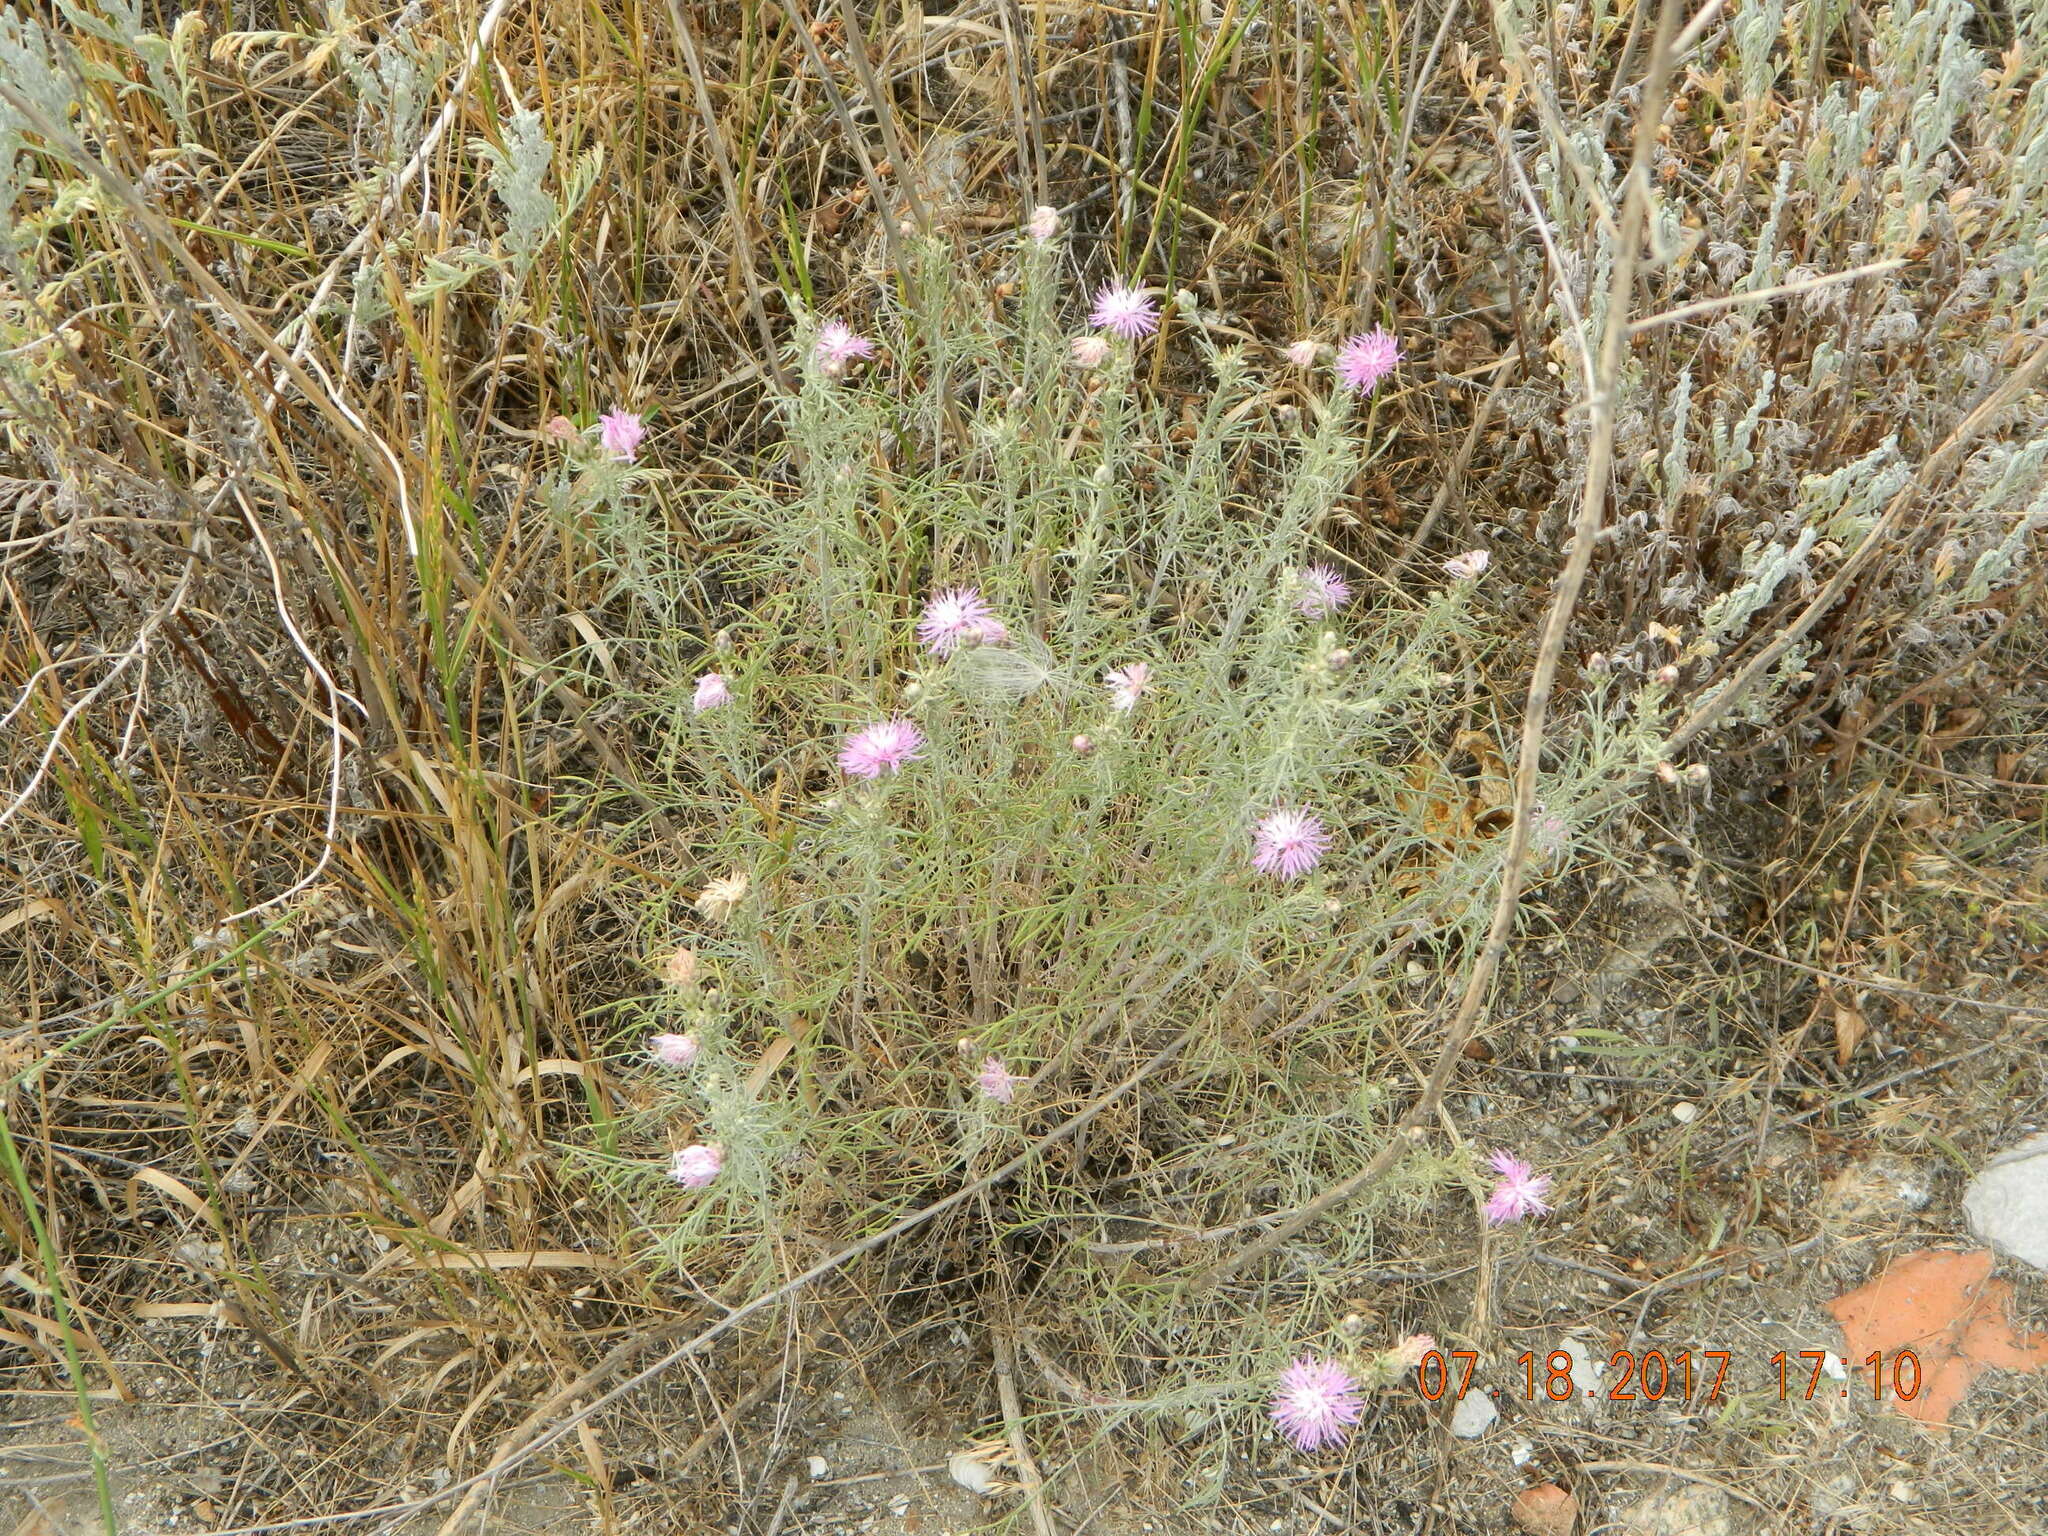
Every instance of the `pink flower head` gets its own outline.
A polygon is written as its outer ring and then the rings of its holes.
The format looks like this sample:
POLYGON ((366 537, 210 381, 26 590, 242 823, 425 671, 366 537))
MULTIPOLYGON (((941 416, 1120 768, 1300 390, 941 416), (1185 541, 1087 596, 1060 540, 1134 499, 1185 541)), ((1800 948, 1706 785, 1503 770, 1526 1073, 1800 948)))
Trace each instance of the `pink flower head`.
POLYGON ((1351 336, 1337 352, 1336 370, 1341 383, 1360 395, 1370 395, 1382 379, 1392 372, 1403 356, 1393 336, 1377 326, 1373 331, 1351 336))
POLYGON ((723 1158, 722 1148, 715 1144, 690 1146, 674 1153, 669 1176, 684 1187, 693 1189, 706 1187, 716 1179, 722 1170, 723 1158))
POLYGON ((693 699, 693 711, 699 713, 731 703, 731 696, 724 676, 716 671, 705 674, 697 679, 693 699))
POLYGON ((1326 563, 1317 563, 1297 572, 1298 590, 1294 605, 1300 613, 1313 617, 1325 617, 1334 614, 1348 603, 1352 595, 1352 587, 1335 567, 1326 563))
POLYGON ((1086 370, 1099 367, 1109 355, 1109 343, 1102 337, 1091 334, 1073 338, 1070 343, 1070 360, 1074 366, 1086 370))
POLYGON ((1308 1453, 1341 1442, 1363 1416, 1363 1403, 1356 1381, 1340 1364, 1303 1355, 1283 1371, 1269 1408, 1275 1425, 1299 1449, 1308 1453))
POLYGON ((956 588, 941 592, 927 603, 917 629, 918 637, 928 648, 941 657, 951 656, 963 643, 998 645, 1008 643, 1008 630, 996 617, 976 588, 956 588))
POLYGON ((542 428, 543 435, 558 441, 567 441, 575 438, 577 430, 573 422, 566 416, 558 414, 549 419, 542 428))
POLYGON ((1157 304, 1139 287, 1111 281, 1099 290, 1089 324, 1128 340, 1152 334, 1158 329, 1159 313, 1157 304))
POLYGON ((1331 838, 1318 817, 1305 810, 1283 807, 1273 811, 1258 822, 1254 830, 1253 864, 1259 871, 1293 881, 1316 867, 1331 844, 1331 838))
POLYGON ((1490 1165, 1501 1177, 1485 1205, 1484 1213, 1489 1225, 1503 1225, 1529 1216, 1546 1214, 1551 1208, 1543 1199, 1551 1184, 1550 1176, 1535 1174, 1530 1165, 1504 1150, 1496 1150, 1489 1159, 1490 1165))
POLYGON ((1035 207, 1024 227, 1026 233, 1033 239, 1042 243, 1052 240, 1058 232, 1060 222, 1058 210, 1050 206, 1040 205, 1035 207))
POLYGON ((602 415, 600 419, 600 442, 604 451, 614 459, 630 463, 636 459, 638 448, 647 433, 639 415, 621 410, 616 410, 602 415))
POLYGON ((981 1091, 990 1098, 1006 1104, 1014 1100, 1016 1086, 1024 1081, 1023 1077, 1010 1073, 1001 1059, 993 1054, 983 1060, 977 1079, 977 1083, 981 1091))
POLYGON ((1474 580, 1486 570, 1490 563, 1490 553, 1485 550, 1472 550, 1442 561, 1442 568, 1453 580, 1460 581, 1474 580))
POLYGON ((660 1064, 677 1067, 689 1067, 699 1055, 700 1045, 695 1036, 688 1034, 660 1033, 652 1036, 648 1043, 650 1056, 660 1064))
POLYGON ((907 719, 899 717, 866 726, 848 736, 838 758, 841 768, 854 778, 873 779, 898 772, 905 763, 921 758, 925 739, 918 727, 907 719))
POLYGON ((1112 708, 1120 712, 1127 712, 1135 707, 1141 695, 1150 689, 1150 668, 1141 660, 1104 673, 1104 682, 1110 691, 1112 708))
POLYGON ((844 322, 836 319, 825 322, 820 328, 814 344, 814 355, 822 371, 829 377, 841 377, 856 359, 870 359, 876 354, 873 341, 856 333, 844 322))
POLYGON ((1319 353, 1319 345, 1313 338, 1304 338, 1289 345, 1285 350, 1286 357, 1293 366, 1304 370, 1313 366, 1319 353))

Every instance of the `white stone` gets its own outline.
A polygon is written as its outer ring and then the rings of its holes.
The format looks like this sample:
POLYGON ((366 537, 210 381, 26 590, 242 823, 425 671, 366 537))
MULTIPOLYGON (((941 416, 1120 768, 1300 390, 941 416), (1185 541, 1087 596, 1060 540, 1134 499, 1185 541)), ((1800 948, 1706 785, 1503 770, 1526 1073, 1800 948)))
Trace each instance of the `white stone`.
POLYGON ((1696 1120, 1700 1112, 1699 1106, 1689 1101, 1679 1101, 1671 1106, 1670 1113, 1673 1119, 1681 1125, 1691 1124, 1696 1120))
POLYGON ((2048 1271, 2048 1133, 2027 1139, 1990 1160, 1966 1188, 1962 1204, 1970 1231, 1976 1238, 2005 1254, 2048 1271))
POLYGON ((1475 1392, 1458 1400, 1451 1415, 1450 1428, 1454 1436, 1465 1439, 1477 1439, 1499 1418, 1499 1413, 1490 1396, 1482 1392, 1475 1392))

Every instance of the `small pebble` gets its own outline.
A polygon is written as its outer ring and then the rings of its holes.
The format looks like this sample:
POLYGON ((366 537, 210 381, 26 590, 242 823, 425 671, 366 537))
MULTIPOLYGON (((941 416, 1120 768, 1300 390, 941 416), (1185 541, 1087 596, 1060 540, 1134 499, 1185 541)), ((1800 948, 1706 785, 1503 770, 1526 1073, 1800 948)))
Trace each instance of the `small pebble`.
POLYGON ((1681 1101, 1674 1104, 1670 1110, 1671 1117, 1680 1124, 1691 1124, 1698 1118, 1700 1110, 1698 1105, 1688 1101, 1681 1101))
POLYGON ((1474 1392, 1458 1401, 1451 1416, 1450 1427, 1453 1436, 1464 1439, 1477 1439, 1499 1418, 1499 1411, 1489 1396, 1481 1392, 1474 1392))

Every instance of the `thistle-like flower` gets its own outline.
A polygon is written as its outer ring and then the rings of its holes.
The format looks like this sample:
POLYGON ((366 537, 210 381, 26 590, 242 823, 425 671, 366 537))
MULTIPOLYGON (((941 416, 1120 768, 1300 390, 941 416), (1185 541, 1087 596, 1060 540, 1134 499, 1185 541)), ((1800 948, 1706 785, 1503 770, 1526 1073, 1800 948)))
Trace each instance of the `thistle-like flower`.
POLYGON ((647 433, 640 415, 615 409, 600 416, 600 445, 605 452, 616 460, 629 463, 635 461, 638 448, 647 433))
POLYGON ((710 881, 694 900, 693 905, 700 914, 710 920, 721 922, 729 921, 745 899, 750 889, 750 877, 745 871, 736 871, 732 874, 710 881))
POLYGON ((1159 313, 1156 302, 1137 286, 1112 281, 1099 289, 1089 324, 1128 340, 1152 334, 1158 329, 1159 313))
POLYGON ((1543 1200, 1551 1185, 1549 1176, 1534 1173, 1529 1164, 1504 1150, 1497 1150, 1489 1157, 1489 1165, 1501 1176, 1484 1207, 1485 1218, 1490 1225, 1501 1225, 1520 1220, 1528 1216, 1546 1214, 1552 1208, 1543 1200))
POLYGON ((1318 865, 1331 844, 1331 838, 1319 818, 1306 810, 1283 807, 1271 812, 1257 823, 1253 835, 1254 847, 1252 859, 1254 868, 1285 880, 1297 879, 1318 865))
POLYGON ((942 657, 950 656, 964 643, 1000 645, 1008 641, 1008 632, 975 588, 962 587, 940 592, 927 603, 917 629, 918 638, 932 651, 942 657))
POLYGON ((1455 581, 1476 580, 1490 565, 1490 553, 1484 549, 1469 551, 1447 559, 1442 562, 1441 568, 1455 581))
POLYGON ((572 440, 577 434, 577 430, 573 422, 566 416, 558 414, 549 419, 541 429, 544 436, 562 442, 572 440))
POLYGON ((1075 367, 1087 370, 1100 366, 1109 355, 1109 343, 1100 336, 1091 334, 1073 338, 1070 343, 1070 361, 1075 367))
POLYGON ((855 359, 871 359, 875 354, 875 345, 871 340, 856 333, 843 321, 833 319, 820 326, 814 345, 814 355, 823 373, 832 378, 843 377, 855 359))
POLYGON ((1151 680, 1149 664, 1139 661, 1105 672, 1103 682, 1110 692, 1112 708, 1120 712, 1128 712, 1134 708, 1143 694, 1149 691, 1151 680))
POLYGON ((1276 1427, 1298 1448, 1307 1453, 1340 1443, 1363 1416, 1363 1401, 1355 1379, 1338 1363, 1302 1355, 1283 1371, 1269 1409, 1276 1427))
POLYGON ((1030 238, 1042 243, 1052 240, 1059 231, 1060 221, 1058 210, 1047 205, 1037 205, 1023 227, 1030 238))
POLYGON ((690 1034, 658 1033, 649 1038, 648 1046, 650 1056, 660 1064, 682 1068, 690 1066, 699 1055, 700 1045, 696 1037, 690 1034))
POLYGON ((1297 593, 1294 605, 1299 612, 1312 617, 1326 617, 1337 612, 1351 600, 1352 589, 1349 583, 1333 565, 1318 562, 1296 572, 1297 593))
POLYGON ((838 757, 839 764, 846 773, 856 778, 873 779, 899 772, 905 763, 922 758, 925 739, 918 727, 910 720, 899 717, 869 725, 849 735, 838 757))
POLYGON ((1022 1076, 1010 1073, 1001 1059, 992 1054, 984 1058, 976 1081, 980 1091, 990 1098, 1006 1104, 1014 1100, 1016 1086, 1025 1080, 1022 1076))
POLYGON ((1294 367, 1306 370, 1314 365, 1319 354, 1319 345, 1313 338, 1304 338, 1289 345, 1284 351, 1288 360, 1294 367))
POLYGON ((716 1144, 696 1144, 674 1152, 669 1176, 685 1188, 703 1188, 712 1183, 720 1174, 723 1164, 722 1148, 716 1144))
POLYGON ((1383 329, 1377 327, 1372 331, 1353 336, 1342 345, 1337 356, 1336 371, 1342 385, 1361 395, 1370 395, 1381 380, 1393 371, 1403 356, 1394 337, 1383 329))
POLYGON ((693 697, 693 712, 700 713, 728 704, 732 700, 725 677, 720 673, 715 671, 703 675, 697 679, 693 697))

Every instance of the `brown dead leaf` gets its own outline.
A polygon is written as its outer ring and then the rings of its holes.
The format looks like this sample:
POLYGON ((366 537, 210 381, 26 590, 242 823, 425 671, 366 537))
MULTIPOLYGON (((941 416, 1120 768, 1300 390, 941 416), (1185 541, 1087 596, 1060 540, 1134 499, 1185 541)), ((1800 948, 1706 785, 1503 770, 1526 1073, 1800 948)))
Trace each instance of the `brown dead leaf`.
POLYGON ((1839 999, 1833 999, 1833 1021, 1836 1063, 1839 1067, 1847 1067, 1859 1045, 1868 1033, 1868 1025, 1864 1014, 1852 1004, 1839 999))

